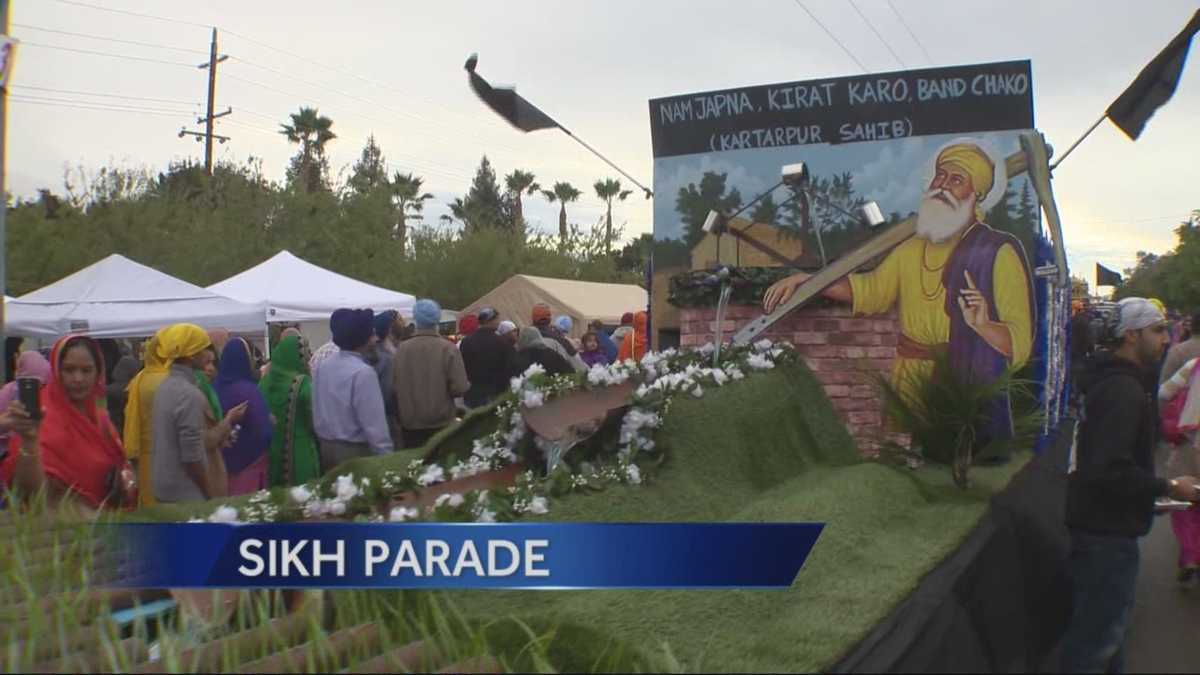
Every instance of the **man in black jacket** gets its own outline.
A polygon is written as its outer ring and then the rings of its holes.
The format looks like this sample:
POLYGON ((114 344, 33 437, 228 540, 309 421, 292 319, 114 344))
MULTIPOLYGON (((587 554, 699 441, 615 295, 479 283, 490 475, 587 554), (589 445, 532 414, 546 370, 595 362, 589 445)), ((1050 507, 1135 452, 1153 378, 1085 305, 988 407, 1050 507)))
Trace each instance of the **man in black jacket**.
POLYGON ((1123 672, 1123 643, 1133 605, 1139 558, 1138 538, 1150 532, 1156 499, 1168 495, 1179 500, 1197 500, 1196 479, 1187 475, 1168 480, 1155 476, 1154 458, 1158 429, 1156 368, 1168 341, 1163 314, 1144 298, 1124 299, 1107 319, 1104 338, 1110 350, 1096 355, 1082 380, 1083 412, 1076 428, 1069 469, 1066 518, 1072 541, 1070 564, 1074 601, 1073 617, 1063 642, 1063 672, 1123 672))
POLYGON ((515 376, 514 367, 515 348, 509 340, 497 334, 500 318, 498 313, 494 308, 486 307, 478 312, 479 328, 460 343, 460 350, 470 385, 470 389, 464 397, 464 403, 471 408, 482 407, 508 388, 511 377, 515 376))

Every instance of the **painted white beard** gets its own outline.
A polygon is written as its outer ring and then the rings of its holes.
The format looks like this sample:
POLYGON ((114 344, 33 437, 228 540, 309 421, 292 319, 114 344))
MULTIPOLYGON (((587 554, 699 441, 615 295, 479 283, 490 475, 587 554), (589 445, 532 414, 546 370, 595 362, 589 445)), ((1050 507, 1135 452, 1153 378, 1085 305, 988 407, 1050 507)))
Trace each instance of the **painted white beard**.
POLYGON ((948 191, 934 189, 926 192, 919 207, 916 232, 917 236, 939 244, 945 241, 973 222, 976 199, 973 195, 967 200, 961 201, 948 191), (934 197, 939 194, 948 199, 954 206, 949 205, 934 197))

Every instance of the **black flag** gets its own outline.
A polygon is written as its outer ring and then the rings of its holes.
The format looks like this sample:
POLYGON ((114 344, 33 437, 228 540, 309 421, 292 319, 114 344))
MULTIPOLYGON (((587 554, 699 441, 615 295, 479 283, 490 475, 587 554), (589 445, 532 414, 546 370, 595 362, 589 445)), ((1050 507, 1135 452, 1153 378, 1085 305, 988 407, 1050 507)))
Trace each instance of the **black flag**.
POLYGON ((1096 286, 1120 286, 1123 282, 1122 276, 1118 273, 1103 266, 1098 263, 1096 265, 1096 286))
POLYGON ((549 128, 562 128, 561 125, 516 93, 514 88, 495 88, 475 72, 478 57, 473 53, 465 63, 465 69, 469 72, 470 83, 476 94, 493 110, 515 127, 525 132, 549 128))
POLYGON ((1134 81, 1107 109, 1107 116, 1134 141, 1138 138, 1148 120, 1157 109, 1170 100, 1177 86, 1189 50, 1191 39, 1200 29, 1200 10, 1198 10, 1184 29, 1145 67, 1134 81))

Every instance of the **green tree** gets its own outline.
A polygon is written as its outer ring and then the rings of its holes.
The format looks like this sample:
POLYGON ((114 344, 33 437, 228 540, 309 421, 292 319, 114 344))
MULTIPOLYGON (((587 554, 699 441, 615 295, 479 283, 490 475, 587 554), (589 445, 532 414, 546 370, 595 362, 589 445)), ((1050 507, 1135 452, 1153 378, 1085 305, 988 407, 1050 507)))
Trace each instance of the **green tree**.
POLYGON ((408 222, 409 218, 419 218, 422 213, 426 201, 433 198, 432 193, 422 193, 423 179, 412 174, 396 172, 391 184, 392 195, 398 214, 398 221, 394 235, 399 243, 399 248, 402 254, 407 251, 407 244, 408 222))
POLYGON ((727 192, 726 187, 727 175, 723 173, 707 172, 702 176, 699 185, 692 183, 680 189, 677 195, 675 209, 684 225, 686 244, 689 250, 704 237, 703 226, 710 209, 725 213, 732 213, 741 206, 742 200, 740 193, 736 188, 727 192))
POLYGON ((559 222, 559 233, 560 241, 565 242, 568 235, 566 204, 577 201, 583 193, 567 182, 556 182, 551 190, 543 190, 542 194, 546 200, 552 204, 557 201, 560 205, 559 222))
POLYGON ((348 181, 348 186, 355 194, 364 195, 388 185, 388 172, 385 158, 373 135, 370 135, 358 161, 352 166, 352 173, 348 181))
POLYGON ((756 204, 750 215, 750 220, 755 223, 774 225, 778 218, 780 210, 780 206, 775 202, 772 194, 768 194, 756 204))
POLYGON ((541 187, 537 182, 533 173, 517 169, 505 177, 505 183, 511 202, 511 207, 514 219, 513 224, 513 230, 523 235, 525 229, 525 223, 523 212, 522 195, 526 194, 532 196, 540 191, 541 187))
POLYGON ((482 159, 466 197, 455 200, 450 206, 453 217, 463 222, 466 230, 474 232, 489 228, 509 230, 514 222, 510 219, 511 208, 510 202, 504 198, 497 180, 497 175, 486 155, 482 159))
POLYGON ((328 187, 328 162, 325 153, 325 145, 337 137, 332 130, 333 121, 329 117, 320 115, 316 108, 301 107, 298 113, 290 114, 291 124, 281 124, 280 132, 291 142, 300 145, 298 153, 293 159, 288 171, 289 184, 298 185, 308 192, 314 192, 328 187))
POLYGON ((619 180, 608 178, 596 182, 593 187, 597 196, 606 203, 605 246, 606 253, 610 252, 613 232, 612 207, 614 199, 625 201, 633 191, 629 190, 623 190, 619 180))

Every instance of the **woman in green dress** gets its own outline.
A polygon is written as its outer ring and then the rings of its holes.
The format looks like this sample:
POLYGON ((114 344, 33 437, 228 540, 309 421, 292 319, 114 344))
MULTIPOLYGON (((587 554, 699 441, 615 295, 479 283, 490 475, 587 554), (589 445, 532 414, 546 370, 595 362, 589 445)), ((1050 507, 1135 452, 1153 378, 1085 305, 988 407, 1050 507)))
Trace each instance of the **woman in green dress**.
POLYGON ((312 381, 305 361, 302 356, 303 346, 299 337, 290 335, 279 342, 271 356, 270 367, 259 386, 265 397, 275 422, 275 430, 269 452, 269 486, 297 486, 320 476, 317 444, 312 419, 312 381))

